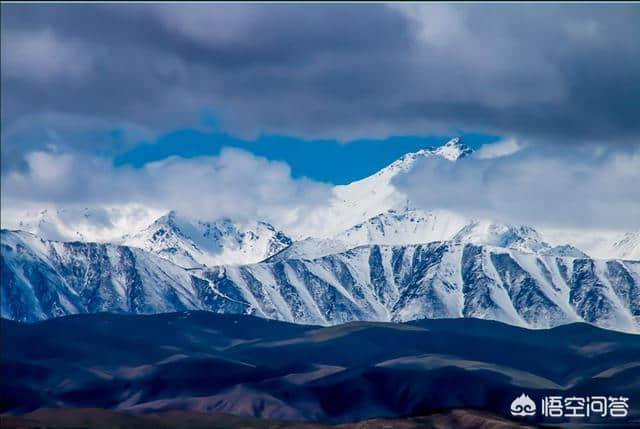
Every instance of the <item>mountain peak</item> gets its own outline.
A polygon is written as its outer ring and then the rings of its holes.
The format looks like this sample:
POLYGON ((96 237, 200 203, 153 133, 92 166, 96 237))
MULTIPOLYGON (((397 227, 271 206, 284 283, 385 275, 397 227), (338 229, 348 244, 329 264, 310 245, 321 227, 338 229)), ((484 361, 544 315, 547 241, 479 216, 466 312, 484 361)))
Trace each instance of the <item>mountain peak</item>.
POLYGON ((175 223, 177 217, 177 213, 175 210, 171 210, 166 213, 160 217, 156 219, 154 223, 158 224, 160 223, 164 223, 168 224, 175 223))
POLYGON ((454 137, 443 145, 433 150, 433 153, 438 155, 446 159, 451 160, 456 160, 471 154, 473 151, 470 147, 465 144, 460 137, 454 137))
POLYGON ((209 221, 205 221, 184 216, 172 209, 141 231, 123 238, 122 243, 149 251, 182 267, 191 268, 224 264, 256 263, 278 252, 291 244, 291 239, 268 223, 259 221, 243 224, 224 217, 209 221))
POLYGON ((183 219, 180 218, 175 210, 171 210, 166 213, 158 218, 150 225, 145 229, 151 229, 155 231, 160 231, 164 234, 170 231, 175 234, 182 234, 181 227, 183 223, 183 219))
POLYGON ((453 237, 453 241, 487 245, 505 248, 510 248, 526 252, 534 253, 550 247, 548 244, 543 241, 539 233, 532 227, 525 225, 513 225, 484 221, 474 220, 464 227, 453 237))
POLYGON ((374 176, 387 175, 394 175, 399 172, 405 172, 409 171, 417 160, 422 158, 436 156, 443 158, 449 161, 455 161, 472 153, 472 149, 464 143, 460 137, 454 137, 446 143, 436 148, 422 149, 415 152, 411 152, 407 153, 392 163, 388 166, 377 172, 374 176))

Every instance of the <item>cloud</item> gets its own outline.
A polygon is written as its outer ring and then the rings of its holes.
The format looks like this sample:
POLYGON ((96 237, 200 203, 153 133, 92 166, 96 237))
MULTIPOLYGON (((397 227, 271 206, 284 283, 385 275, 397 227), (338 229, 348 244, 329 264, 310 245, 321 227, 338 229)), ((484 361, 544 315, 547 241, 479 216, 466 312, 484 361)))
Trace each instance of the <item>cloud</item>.
POLYGON ((239 39, 252 35, 253 24, 259 24, 261 20, 260 9, 245 5, 224 5, 214 8, 207 5, 189 4, 179 5, 167 3, 158 5, 148 10, 169 30, 187 37, 195 42, 213 46, 225 43, 237 43, 239 39))
POLYGON ((42 113, 21 117, 3 129, 2 161, 1 165, 3 174, 16 169, 23 169, 28 166, 24 156, 35 151, 45 151, 55 153, 69 152, 79 154, 90 155, 113 156, 138 144, 142 141, 152 140, 154 133, 150 130, 128 121, 104 117, 58 113, 42 113))
POLYGON ((20 147, 3 133, 20 119, 45 112, 126 121, 159 134, 175 128, 199 125, 198 118, 203 109, 214 109, 223 130, 246 137, 263 133, 293 135, 308 138, 377 138, 393 135, 449 134, 460 128, 531 141, 551 140, 564 144, 607 139, 625 144, 638 144, 640 125, 635 116, 640 109, 640 52, 639 7, 631 4, 550 5, 516 4, 424 4, 392 6, 381 4, 148 4, 140 5, 104 4, 2 4, 3 57, 2 96, 3 145, 20 147))
POLYGON ((505 156, 513 154, 522 149, 522 145, 518 141, 514 139, 507 139, 498 142, 481 146, 479 150, 474 154, 475 157, 481 159, 488 159, 498 157, 505 156))
POLYGON ((72 241, 76 240, 115 241, 121 239, 124 234, 131 231, 140 231, 164 213, 138 204, 130 204, 111 207, 94 207, 47 205, 38 202, 36 207, 26 208, 2 207, 2 228, 25 230, 37 234, 46 239, 62 241, 72 241))
POLYGON ((398 177, 395 185, 420 207, 428 209, 435 208, 446 208, 469 216, 513 223, 527 223, 538 227, 551 228, 618 230, 636 230, 640 225, 640 149, 620 150, 603 145, 565 151, 555 146, 532 145, 513 154, 495 157, 473 156, 455 163, 435 159, 427 159, 406 175, 398 177))
MULTIPOLYGON (((272 162, 237 149, 223 149, 219 156, 188 159, 175 157, 148 164, 139 169, 113 166, 108 159, 65 153, 31 152, 26 157, 28 168, 24 171, 12 171, 2 179, 3 224, 15 224, 20 212, 46 207, 67 210, 66 218, 62 216, 63 223, 76 222, 86 206, 95 212, 91 218, 102 226, 109 225, 104 216, 114 215, 114 223, 124 214, 130 215, 135 208, 144 207, 146 213, 156 215, 174 208, 186 216, 202 219, 216 219, 222 217, 230 217, 242 222, 254 219, 263 219, 281 226, 294 224, 310 210, 325 203, 331 193, 328 186, 305 179, 292 180, 288 164, 272 162)), ((146 217, 134 212, 138 218, 146 217)))
POLYGON ((50 30, 43 30, 34 32, 22 31, 5 33, 2 38, 2 65, 3 73, 12 78, 22 78, 48 84, 55 84, 56 80, 62 77, 77 79, 81 79, 90 72, 93 64, 93 51, 83 43, 75 40, 64 40, 50 30))
POLYGON ((459 129, 509 137, 501 143, 481 148, 476 156, 458 164, 438 163, 417 170, 398 183, 426 207, 439 206, 537 224, 637 228, 640 127, 636 112, 640 111, 640 8, 633 4, 408 4, 404 5, 366 4, 93 4, 2 4, 1 24, 2 48, 1 100, 3 210, 23 207, 148 206, 150 211, 173 208, 206 217, 255 215, 288 225, 327 198, 327 186, 292 178, 287 165, 228 150, 215 157, 171 158, 138 168, 113 167, 113 158, 133 146, 179 128, 201 128, 202 113, 213 111, 219 130, 245 139, 264 134, 347 140, 412 135, 448 135, 459 129))

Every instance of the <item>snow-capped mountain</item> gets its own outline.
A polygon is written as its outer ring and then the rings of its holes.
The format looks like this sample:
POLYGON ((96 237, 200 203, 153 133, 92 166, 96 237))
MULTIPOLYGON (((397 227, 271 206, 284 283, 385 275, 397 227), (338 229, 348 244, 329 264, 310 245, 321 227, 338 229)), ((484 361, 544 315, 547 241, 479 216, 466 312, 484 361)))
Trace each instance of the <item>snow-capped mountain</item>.
POLYGON ((123 238, 121 244, 141 248, 186 268, 227 264, 252 263, 261 261, 279 252, 291 244, 291 240, 282 232, 277 230, 270 224, 258 221, 242 225, 229 219, 221 219, 211 222, 195 221, 179 216, 175 211, 171 211, 140 232, 123 238))
POLYGON ((525 225, 519 225, 517 226, 486 221, 481 221, 473 220, 454 235, 452 239, 457 242, 479 244, 507 248, 527 253, 532 253, 556 256, 563 256, 579 258, 587 258, 588 256, 580 250, 570 245, 564 245, 552 246, 545 242, 539 233, 532 227, 525 225))
POLYGON ((108 244, 47 241, 27 232, 2 230, 1 235, 2 257, 2 268, 1 311, 2 317, 24 321, 35 321, 69 314, 98 312, 102 311, 140 313, 152 313, 182 310, 201 305, 204 296, 198 295, 198 284, 188 271, 161 258, 139 249, 108 244))
POLYGON ((526 253, 534 253, 544 255, 584 258, 589 257, 584 252, 570 245, 550 246, 533 227, 525 225, 512 225, 492 222, 466 219, 451 212, 435 210, 436 211, 409 210, 397 211, 391 210, 369 219, 330 238, 308 238, 297 241, 269 259, 270 261, 283 260, 294 258, 303 259, 313 259, 330 254, 342 252, 363 245, 395 245, 418 244, 450 240, 460 243, 468 243, 506 248, 526 253))
POLYGON ((367 244, 413 244, 447 240, 464 225, 465 219, 453 213, 440 210, 427 211, 419 210, 406 210, 400 211, 390 210, 386 212, 381 213, 338 234, 333 238, 348 243, 352 247, 367 244))
MULTIPOLYGON (((473 153, 473 151, 470 147, 463 143, 460 137, 454 137, 443 145, 430 151, 433 152, 432 153, 448 160, 454 161, 469 155, 473 153)), ((416 154, 420 154, 421 150, 416 154)))
POLYGON ((621 238, 612 244, 612 253, 617 257, 627 259, 640 259, 640 229, 638 231, 627 233, 621 238))
POLYGON ((214 219, 206 221, 194 219, 180 219, 170 223, 167 216, 157 219, 160 213, 143 207, 52 209, 35 212, 14 214, 9 224, 3 215, 3 227, 28 231, 48 240, 69 241, 77 240, 130 245, 148 250, 186 267, 235 263, 254 263, 269 257, 286 248, 291 238, 298 241, 279 257, 313 258, 368 244, 411 244, 454 239, 459 241, 569 256, 584 256, 582 249, 593 257, 640 259, 640 230, 621 237, 616 232, 588 233, 584 231, 542 230, 545 240, 536 232, 534 237, 526 232, 532 227, 521 225, 506 225, 485 219, 481 220, 466 218, 456 213, 439 209, 418 210, 405 194, 394 186, 394 179, 412 169, 418 161, 435 157, 455 162, 472 155, 473 151, 457 137, 441 146, 406 154, 373 175, 346 185, 335 186, 328 206, 304 214, 303 221, 284 227, 254 219, 250 222, 239 222, 234 219, 214 219))
POLYGON ((467 225, 468 220, 451 212, 436 210, 432 211, 412 210, 390 210, 385 213, 381 213, 334 235, 328 238, 317 238, 311 237, 293 242, 293 244, 274 256, 269 260, 283 260, 292 258, 313 259, 330 254, 342 252, 355 247, 371 244, 389 245, 418 244, 451 239, 460 229, 467 225))
POLYGON ((64 208, 51 208, 34 211, 26 211, 2 219, 3 228, 27 231, 49 240, 64 241, 79 241, 109 242, 116 241, 124 235, 132 233, 143 228, 156 218, 157 214, 142 207, 131 206, 132 207, 106 208, 102 207, 64 208))
POLYGON ((422 318, 473 317, 497 320, 526 327, 542 328, 577 321, 584 321, 612 329, 636 332, 640 329, 640 261, 600 260, 524 253, 509 249, 448 241, 417 245, 391 246, 368 245, 313 260, 298 259, 197 269, 185 269, 141 249, 107 244, 49 242, 28 233, 2 230, 2 316, 12 319, 32 321, 68 314, 103 311, 149 313, 194 309, 203 309, 220 313, 241 313, 294 322, 326 325, 355 320, 402 321, 422 318))
POLYGON ((254 263, 274 255, 291 244, 291 237, 335 240, 334 246, 326 242, 322 249, 331 248, 337 251, 368 243, 389 244, 406 244, 448 239, 466 223, 460 216, 442 211, 425 212, 407 211, 411 202, 392 185, 392 178, 410 170, 418 160, 430 157, 439 157, 453 161, 471 154, 472 150, 458 138, 454 138, 442 146, 407 154, 371 176, 347 185, 335 186, 332 199, 328 207, 309 214, 300 226, 286 233, 263 221, 239 222, 233 219, 197 220, 179 216, 174 210, 152 222, 145 210, 92 208, 47 210, 21 215, 18 223, 7 225, 12 229, 25 230, 46 239, 61 241, 90 241, 128 245, 149 251, 187 268, 208 265, 254 263))
POLYGON ((152 313, 196 309, 225 313, 255 314, 264 317, 301 323, 331 324, 354 320, 403 321, 421 318, 472 317, 492 319, 528 327, 547 327, 581 320, 607 328, 638 332, 640 320, 640 231, 628 234, 615 242, 610 253, 619 259, 593 259, 569 244, 549 244, 533 227, 470 219, 444 210, 419 210, 393 185, 396 176, 411 170, 418 160, 437 156, 452 162, 470 155, 472 151, 457 138, 440 147, 407 154, 370 177, 335 188, 328 208, 308 214, 305 225, 287 234, 264 221, 238 222, 228 218, 207 222, 185 218, 173 211, 130 232, 144 217, 135 212, 119 214, 121 223, 113 224, 110 214, 101 209, 72 212, 44 212, 18 226, 37 232, 41 237, 22 231, 2 230, 2 316, 17 320, 33 321, 69 314, 103 311, 138 313, 152 313), (81 242, 101 236, 107 243, 81 242), (79 218, 84 229, 73 229, 79 218), (117 240, 109 238, 124 230, 117 240))
POLYGON ((457 137, 439 147, 431 149, 423 149, 416 152, 406 154, 386 167, 370 176, 346 185, 338 185, 333 188, 333 195, 327 207, 309 214, 304 222, 291 231, 291 235, 297 239, 309 237, 322 238, 331 238, 356 225, 363 223, 376 216, 391 211, 400 212, 415 209, 413 204, 404 193, 399 190, 393 183, 393 179, 399 175, 410 171, 418 161, 426 158, 439 157, 452 162, 470 155, 473 151, 457 137))
POLYGON ((548 229, 544 228, 543 233, 545 238, 547 238, 555 244, 569 243, 585 251, 592 257, 605 259, 610 258, 629 259, 636 260, 640 259, 640 230, 622 233, 615 230, 597 230, 563 229, 558 228, 548 229))
POLYGON ((280 260, 292 257, 311 259, 366 244, 412 244, 446 240, 454 240, 465 243, 484 244, 528 252, 538 252, 561 256, 586 257, 585 252, 565 243, 553 246, 544 241, 539 232, 529 225, 509 225, 485 219, 480 220, 465 217, 452 211, 436 209, 427 211, 416 209, 410 199, 393 184, 394 178, 411 170, 420 159, 438 157, 454 162, 471 155, 474 151, 456 137, 439 147, 406 154, 386 167, 366 178, 346 185, 335 186, 330 206, 309 215, 302 234, 297 232, 298 241, 275 257, 280 260), (326 218, 332 220, 327 226, 326 218))

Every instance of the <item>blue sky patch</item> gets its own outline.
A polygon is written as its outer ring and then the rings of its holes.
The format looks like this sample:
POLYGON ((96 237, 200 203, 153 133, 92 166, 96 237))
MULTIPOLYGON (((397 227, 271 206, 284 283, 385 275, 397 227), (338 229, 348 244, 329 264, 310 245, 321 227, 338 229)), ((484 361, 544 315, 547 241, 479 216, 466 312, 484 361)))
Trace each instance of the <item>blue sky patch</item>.
MULTIPOLYGON (((147 163, 164 159, 171 156, 190 158, 209 155, 218 155, 223 147, 231 147, 243 149, 270 160, 283 161, 290 165, 293 178, 307 177, 315 180, 337 184, 345 184, 372 174, 406 153, 437 146, 445 143, 453 136, 394 136, 383 139, 361 139, 345 142, 330 139, 322 140, 309 140, 288 136, 268 135, 252 140, 245 140, 226 133, 218 132, 207 132, 191 129, 180 129, 159 137, 155 143, 141 144, 115 158, 114 165, 129 165, 140 167, 147 163)), ((499 136, 477 133, 461 133, 462 138, 465 143, 474 148, 499 140, 499 136)))

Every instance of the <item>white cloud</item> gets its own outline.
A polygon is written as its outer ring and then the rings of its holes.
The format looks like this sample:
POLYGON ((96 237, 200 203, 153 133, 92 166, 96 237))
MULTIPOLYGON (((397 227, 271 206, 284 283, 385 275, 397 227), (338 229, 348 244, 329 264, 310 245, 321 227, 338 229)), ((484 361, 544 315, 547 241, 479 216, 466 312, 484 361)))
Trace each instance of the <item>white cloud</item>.
POLYGON ((147 226, 164 213, 136 204, 128 204, 111 207, 84 207, 76 205, 68 205, 61 207, 55 204, 31 203, 24 203, 18 207, 2 207, 2 228, 25 230, 37 234, 46 239, 65 241, 79 240, 86 241, 118 241, 124 234, 139 231, 147 226))
POLYGON ((174 208, 186 216, 202 219, 216 219, 222 217, 231 217, 240 221, 258 218, 266 220, 282 227, 298 222, 308 211, 326 202, 330 194, 329 186, 306 179, 292 179, 288 164, 273 162, 236 149, 224 149, 219 156, 188 159, 174 157, 146 165, 139 169, 128 167, 114 167, 108 159, 63 153, 33 152, 26 156, 28 168, 24 171, 13 171, 4 176, 2 182, 2 225, 14 227, 21 211, 45 208, 67 209, 69 224, 76 223, 83 208, 90 207, 95 210, 107 210, 93 217, 99 224, 96 228, 102 228, 110 222, 121 222, 134 212, 136 219, 145 219, 174 208), (146 215, 135 211, 136 207, 144 207, 146 215), (114 207, 121 212, 113 212, 114 207), (107 214, 109 222, 104 221, 107 214))
POLYGON ((525 223, 544 228, 586 228, 608 230, 636 230, 640 225, 640 148, 636 147, 626 151, 612 145, 607 148, 590 146, 566 151, 562 145, 553 147, 537 145, 533 145, 510 155, 494 157, 473 157, 454 163, 433 159, 425 160, 409 173, 397 179, 396 185, 403 191, 420 207, 450 209, 466 215, 514 223, 525 223))
POLYGON ((495 143, 483 145, 479 150, 475 152, 474 156, 480 159, 487 159, 510 155, 515 153, 521 149, 522 149, 522 145, 515 139, 506 139, 495 143))

